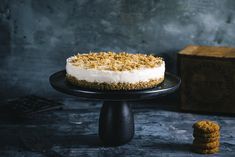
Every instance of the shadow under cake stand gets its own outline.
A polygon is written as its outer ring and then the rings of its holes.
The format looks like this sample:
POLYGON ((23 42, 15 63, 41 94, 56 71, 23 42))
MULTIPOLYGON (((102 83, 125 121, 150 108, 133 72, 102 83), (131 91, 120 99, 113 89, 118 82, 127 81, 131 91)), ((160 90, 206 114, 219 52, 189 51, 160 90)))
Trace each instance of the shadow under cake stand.
POLYGON ((82 98, 101 100, 103 101, 103 105, 100 112, 99 123, 99 136, 103 144, 107 146, 113 146, 120 145, 124 144, 128 142, 133 138, 134 132, 134 120, 132 111, 131 106, 126 101, 133 101, 145 99, 149 98, 154 97, 162 96, 174 92, 179 86, 181 81, 179 77, 169 73, 165 73, 165 78, 163 82, 159 85, 153 88, 149 89, 140 90, 122 91, 105 91, 85 88, 74 86, 66 81, 66 70, 61 71, 57 72, 50 76, 50 82, 53 88, 59 91, 67 94, 76 96, 82 98))

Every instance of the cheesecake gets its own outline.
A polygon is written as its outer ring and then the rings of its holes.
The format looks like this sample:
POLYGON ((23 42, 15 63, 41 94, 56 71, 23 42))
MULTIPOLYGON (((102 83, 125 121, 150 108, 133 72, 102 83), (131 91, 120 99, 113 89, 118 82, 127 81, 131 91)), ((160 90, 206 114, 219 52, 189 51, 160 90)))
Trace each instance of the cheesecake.
POLYGON ((92 52, 88 53, 82 54, 77 54, 66 59, 66 80, 73 85, 76 86, 94 89, 105 90, 137 90, 141 89, 152 88, 158 85, 163 82, 164 78, 165 70, 165 64, 164 60, 160 57, 156 57, 152 55, 144 54, 134 54, 123 52, 116 53, 114 52, 92 52))

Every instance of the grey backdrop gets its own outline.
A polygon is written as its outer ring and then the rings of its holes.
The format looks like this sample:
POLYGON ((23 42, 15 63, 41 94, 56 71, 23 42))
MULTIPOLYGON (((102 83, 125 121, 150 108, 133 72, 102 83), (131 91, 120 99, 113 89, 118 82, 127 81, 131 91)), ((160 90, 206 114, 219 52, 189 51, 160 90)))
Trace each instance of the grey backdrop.
POLYGON ((51 88, 48 81, 48 77, 54 72, 63 69, 65 65, 65 58, 78 52, 99 51, 104 50, 118 51, 154 53, 163 56, 166 60, 168 71, 176 72, 176 53, 188 44, 235 46, 235 0, 47 0, 1 0, 0 7, 0 98, 8 98, 30 94, 34 94, 52 97, 62 96, 51 88))

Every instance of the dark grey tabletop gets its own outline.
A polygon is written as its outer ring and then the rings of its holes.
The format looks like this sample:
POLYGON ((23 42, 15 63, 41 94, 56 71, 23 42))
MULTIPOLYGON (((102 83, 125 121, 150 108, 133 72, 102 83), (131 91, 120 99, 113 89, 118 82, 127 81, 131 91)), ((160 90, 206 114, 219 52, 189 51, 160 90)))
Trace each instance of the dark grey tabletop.
POLYGON ((69 97, 68 99, 57 100, 65 104, 62 110, 57 110, 38 114, 30 118, 22 120, 16 119, 7 119, 0 115, 0 157, 28 157, 34 156, 38 157, 45 156, 51 156, 48 150, 65 157, 82 156, 92 157, 135 156, 180 156, 203 156, 190 151, 190 145, 193 139, 192 134, 192 124, 196 121, 202 119, 208 119, 217 121, 222 126, 221 133, 221 149, 220 153, 209 156, 235 156, 235 117, 192 114, 179 112, 174 102, 158 102, 154 101, 136 102, 132 102, 134 107, 135 129, 135 136, 131 142, 122 146, 114 147, 103 147, 100 142, 97 135, 98 129, 98 121, 101 102, 95 101, 87 101, 69 97), (30 149, 22 143, 22 137, 28 139, 29 143, 33 148, 30 149), (30 139, 31 136, 37 136, 33 139, 30 139))

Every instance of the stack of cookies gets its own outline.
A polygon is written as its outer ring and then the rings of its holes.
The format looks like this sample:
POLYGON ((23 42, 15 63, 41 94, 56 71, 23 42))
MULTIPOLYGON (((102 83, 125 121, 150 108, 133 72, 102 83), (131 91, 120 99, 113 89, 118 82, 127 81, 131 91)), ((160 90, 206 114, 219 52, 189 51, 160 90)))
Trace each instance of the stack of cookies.
POLYGON ((211 121, 205 120, 201 121, 199 121, 194 124, 193 126, 194 130, 193 134, 194 138, 193 143, 193 151, 204 154, 211 154, 215 153, 219 151, 219 147, 220 143, 219 141, 220 135, 220 126, 216 123, 211 121))

